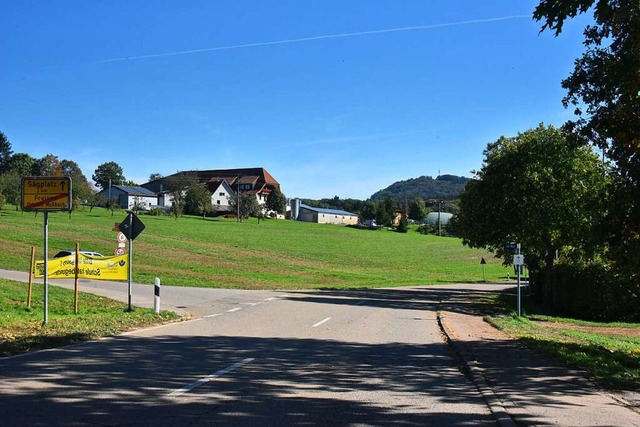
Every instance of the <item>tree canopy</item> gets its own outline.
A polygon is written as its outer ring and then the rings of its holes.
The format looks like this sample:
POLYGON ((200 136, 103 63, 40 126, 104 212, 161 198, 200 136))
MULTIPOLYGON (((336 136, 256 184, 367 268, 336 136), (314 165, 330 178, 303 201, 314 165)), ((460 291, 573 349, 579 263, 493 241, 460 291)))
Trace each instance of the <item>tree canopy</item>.
POLYGON ((92 178, 96 185, 103 190, 108 188, 111 180, 111 185, 120 185, 125 182, 125 177, 124 177, 122 168, 115 162, 111 161, 99 165, 92 176, 92 178))
POLYGON ((253 216, 257 216, 260 212, 261 208, 255 196, 255 195, 245 192, 241 192, 235 196, 229 199, 229 209, 233 212, 237 214, 239 211, 239 219, 246 218, 253 216))
POLYGON ((8 170, 7 169, 8 163, 11 157, 13 152, 11 143, 7 137, 4 133, 0 131, 0 175, 8 170))
POLYGON ((284 194, 280 190, 277 186, 271 192, 267 198, 266 203, 266 208, 271 211, 273 211, 277 213, 284 214, 286 209, 286 198, 284 194))
POLYGON ((613 259, 629 274, 639 277, 636 260, 640 257, 640 2, 636 0, 541 0, 534 13, 534 19, 543 22, 541 31, 550 30, 557 36, 562 32, 565 21, 581 13, 593 12, 594 24, 587 26, 584 31, 585 53, 575 61, 573 72, 561 83, 568 93, 563 100, 565 107, 573 106, 578 119, 569 121, 565 126, 580 141, 600 146, 614 163, 609 203, 610 207, 608 215, 609 233, 613 259))
POLYGON ((499 254, 503 253, 503 245, 508 242, 522 243, 522 250, 531 269, 543 268, 550 273, 556 252, 563 249, 567 252, 589 249, 593 243, 600 223, 606 183, 604 168, 597 155, 588 148, 568 143, 566 133, 555 127, 541 125, 511 138, 502 137, 487 146, 483 165, 475 179, 469 182, 461 196, 459 211, 454 224, 464 243, 473 247, 487 248, 499 254))
POLYGON ((69 176, 71 179, 74 198, 77 198, 83 202, 89 199, 93 192, 92 188, 87 179, 76 162, 64 159, 60 162, 59 166, 63 176, 69 176))

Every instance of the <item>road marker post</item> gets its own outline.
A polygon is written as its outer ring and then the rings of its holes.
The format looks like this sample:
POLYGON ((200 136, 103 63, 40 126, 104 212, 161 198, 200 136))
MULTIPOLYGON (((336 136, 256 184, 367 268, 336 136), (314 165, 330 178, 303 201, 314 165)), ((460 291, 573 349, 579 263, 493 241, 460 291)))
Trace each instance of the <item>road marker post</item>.
POLYGON ((156 277, 154 283, 154 313, 159 315, 160 311, 160 279, 156 277))

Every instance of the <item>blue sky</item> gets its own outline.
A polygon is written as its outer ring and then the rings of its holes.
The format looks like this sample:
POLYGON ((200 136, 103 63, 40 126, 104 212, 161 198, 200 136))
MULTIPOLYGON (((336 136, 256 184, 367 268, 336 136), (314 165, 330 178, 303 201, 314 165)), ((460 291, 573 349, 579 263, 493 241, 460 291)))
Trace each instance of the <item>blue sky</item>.
POLYGON ((585 16, 569 22, 560 38, 538 33, 540 25, 529 18, 538 2, 526 0, 398 1, 250 1, 246 0, 154 1, 15 0, 0 2, 2 72, 0 76, 0 128, 9 138, 15 151, 41 157, 49 153, 78 162, 88 179, 99 164, 113 160, 122 166, 126 178, 143 184, 151 173, 173 174, 178 170, 265 167, 280 183, 287 197, 320 198, 338 196, 364 199, 396 181, 426 175, 451 174, 468 176, 481 166, 485 145, 503 135, 514 135, 542 122, 559 125, 572 116, 560 103, 565 91, 559 86, 583 49, 581 42, 585 16))

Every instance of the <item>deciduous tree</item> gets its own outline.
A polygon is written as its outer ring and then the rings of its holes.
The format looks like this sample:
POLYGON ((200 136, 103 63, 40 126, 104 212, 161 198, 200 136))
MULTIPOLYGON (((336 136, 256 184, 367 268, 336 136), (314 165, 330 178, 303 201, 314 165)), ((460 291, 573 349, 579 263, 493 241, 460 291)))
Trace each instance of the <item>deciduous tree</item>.
POLYGON ((239 219, 247 218, 252 216, 256 216, 260 213, 261 209, 260 205, 259 205, 255 195, 249 193, 241 192, 235 196, 229 199, 229 205, 231 211, 237 214, 239 211, 239 219))
POLYGON ((42 176, 63 176, 63 174, 60 161, 57 156, 52 154, 48 154, 37 161, 37 175, 42 176))
POLYGON ((267 198, 266 202, 266 206, 267 210, 274 211, 281 214, 284 214, 286 209, 286 198, 284 194, 280 190, 277 186, 271 192, 267 198))
POLYGON ((89 199, 93 191, 86 177, 75 161, 65 160, 60 161, 60 168, 63 176, 68 176, 71 178, 74 197, 78 198, 83 203, 89 199))
POLYGON ((565 125, 579 141, 600 146, 614 162, 609 203, 608 222, 612 256, 624 275, 635 277, 636 283, 640 283, 640 274, 636 264, 640 256, 640 2, 636 0, 541 0, 534 13, 534 18, 543 23, 541 31, 550 30, 557 36, 562 32, 565 21, 579 14, 593 12, 594 23, 584 29, 585 53, 575 61, 573 72, 561 84, 568 91, 562 103, 567 107, 572 106, 578 118, 569 122, 565 125))
POLYGON ((503 245, 508 242, 520 242, 528 265, 533 271, 543 267, 546 273, 544 293, 548 303, 551 296, 551 271, 557 251, 591 251, 599 243, 598 234, 605 192, 606 180, 603 166, 598 157, 588 148, 568 143, 566 133, 559 129, 541 125, 511 138, 503 137, 486 146, 484 164, 474 180, 469 182, 461 196, 460 206, 455 225, 465 244, 474 247, 487 248, 499 254, 503 254, 503 245))
POLYGON ((207 214, 213 211, 213 206, 211 200, 212 195, 205 185, 195 183, 195 184, 186 189, 185 198, 185 214, 202 215, 203 219, 205 218, 207 214))
POLYGON ((408 218, 418 222, 422 222, 427 214, 428 211, 425 203, 424 199, 420 198, 414 198, 409 205, 408 214, 408 218))
POLYGON ((110 180, 112 185, 120 185, 125 182, 125 179, 122 168, 115 162, 111 161, 99 165, 94 172, 92 179, 98 187, 104 190, 109 188, 110 180))
POLYGON ((26 176, 33 176, 38 174, 38 161, 27 153, 15 153, 10 157, 7 167, 6 172, 14 172, 23 177, 26 176))

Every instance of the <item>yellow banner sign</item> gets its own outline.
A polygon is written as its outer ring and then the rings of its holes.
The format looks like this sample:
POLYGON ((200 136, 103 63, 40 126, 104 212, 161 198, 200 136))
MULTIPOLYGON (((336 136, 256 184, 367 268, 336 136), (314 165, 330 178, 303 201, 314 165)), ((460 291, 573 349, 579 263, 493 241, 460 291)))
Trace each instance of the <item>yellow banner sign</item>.
MULTIPOLYGON (((128 266, 127 255, 108 257, 95 257, 79 253, 78 277, 82 278, 98 280, 127 280, 128 266)), ((71 279, 75 278, 76 269, 75 262, 75 253, 66 257, 56 258, 48 260, 48 273, 47 277, 51 279, 71 279)), ((35 263, 34 277, 39 278, 44 277, 44 261, 40 260, 35 263)))

